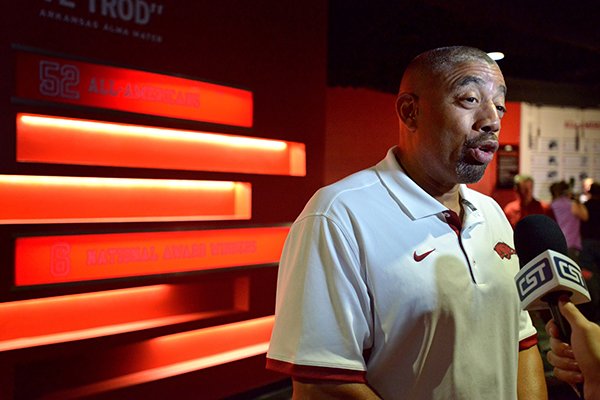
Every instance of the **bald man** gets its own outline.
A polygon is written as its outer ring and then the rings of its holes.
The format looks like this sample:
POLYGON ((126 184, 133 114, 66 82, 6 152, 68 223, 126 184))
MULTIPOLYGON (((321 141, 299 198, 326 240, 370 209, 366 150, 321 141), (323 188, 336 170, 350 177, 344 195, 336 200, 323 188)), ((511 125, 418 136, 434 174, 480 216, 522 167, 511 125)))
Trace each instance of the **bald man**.
POLYGON ((536 332, 527 313, 521 310, 513 278, 519 267, 514 250, 512 229, 500 207, 491 199, 464 186, 479 180, 496 152, 501 119, 505 112, 506 85, 498 65, 480 50, 466 47, 451 47, 432 50, 415 57, 403 76, 396 105, 400 127, 400 141, 379 164, 317 191, 293 225, 283 251, 279 270, 275 325, 267 357, 267 367, 292 376, 295 399, 495 399, 546 399, 546 389, 536 332))

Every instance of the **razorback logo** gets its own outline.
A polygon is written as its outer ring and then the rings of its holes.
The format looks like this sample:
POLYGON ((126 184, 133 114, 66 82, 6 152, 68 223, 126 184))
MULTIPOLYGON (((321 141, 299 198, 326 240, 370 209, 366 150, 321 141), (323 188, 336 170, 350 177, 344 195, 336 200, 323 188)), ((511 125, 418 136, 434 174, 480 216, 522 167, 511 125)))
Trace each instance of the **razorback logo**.
POLYGON ((512 255, 517 253, 516 252, 516 251, 504 242, 498 242, 494 247, 494 249, 501 259, 505 259, 505 258, 510 260, 512 255))

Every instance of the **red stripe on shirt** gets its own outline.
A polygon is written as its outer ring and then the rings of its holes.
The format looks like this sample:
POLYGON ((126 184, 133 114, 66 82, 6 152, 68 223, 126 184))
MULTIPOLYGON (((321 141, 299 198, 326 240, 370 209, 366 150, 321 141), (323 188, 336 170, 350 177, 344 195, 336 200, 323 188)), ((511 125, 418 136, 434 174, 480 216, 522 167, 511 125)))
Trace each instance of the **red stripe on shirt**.
POLYGON ((268 369, 288 375, 295 379, 304 379, 324 381, 339 381, 357 383, 366 383, 366 371, 361 371, 338 368, 334 368, 306 365, 299 365, 269 358, 267 358, 266 367, 268 369))
POLYGON ((536 334, 524 339, 519 342, 519 351, 525 350, 530 348, 531 347, 532 347, 538 343, 538 342, 537 332, 536 334))

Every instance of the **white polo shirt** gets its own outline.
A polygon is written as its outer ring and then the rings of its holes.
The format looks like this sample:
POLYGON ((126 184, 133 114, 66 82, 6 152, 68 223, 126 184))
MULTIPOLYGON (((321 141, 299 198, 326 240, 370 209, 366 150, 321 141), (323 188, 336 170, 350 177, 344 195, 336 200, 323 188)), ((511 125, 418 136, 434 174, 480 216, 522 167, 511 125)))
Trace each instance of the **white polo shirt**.
POLYGON ((400 168, 391 149, 385 159, 372 168, 359 172, 320 190, 314 195, 293 225, 283 251, 279 269, 275 324, 268 353, 267 367, 297 377, 365 382, 385 399, 516 399, 519 344, 524 348, 534 345, 536 332, 527 313, 521 310, 514 279, 519 267, 513 244, 512 229, 499 206, 490 198, 461 185, 460 191, 465 215, 459 235, 446 220, 451 215, 446 208, 416 185, 400 168))

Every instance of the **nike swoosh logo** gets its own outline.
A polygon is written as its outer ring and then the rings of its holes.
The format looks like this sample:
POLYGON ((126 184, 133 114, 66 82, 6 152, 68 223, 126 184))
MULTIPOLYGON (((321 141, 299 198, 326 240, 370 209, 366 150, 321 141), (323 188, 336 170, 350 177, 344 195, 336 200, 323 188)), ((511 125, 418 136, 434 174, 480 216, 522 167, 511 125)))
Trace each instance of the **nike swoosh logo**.
POLYGON ((426 258, 426 257, 434 251, 435 251, 435 248, 420 255, 416 253, 416 250, 413 254, 413 257, 416 262, 419 262, 426 258))

